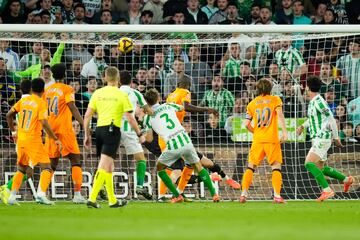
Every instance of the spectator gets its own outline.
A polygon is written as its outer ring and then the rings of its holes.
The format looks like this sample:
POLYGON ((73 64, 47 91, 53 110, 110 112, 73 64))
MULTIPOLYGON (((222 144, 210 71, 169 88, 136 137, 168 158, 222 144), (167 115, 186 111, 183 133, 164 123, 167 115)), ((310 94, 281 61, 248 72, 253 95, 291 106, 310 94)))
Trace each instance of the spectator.
POLYGON ((227 133, 223 127, 222 129, 219 125, 219 116, 214 114, 209 114, 205 128, 205 139, 206 143, 211 144, 225 142, 227 142, 227 137, 228 137, 227 133))
POLYGON ((227 85, 226 86, 229 91, 234 92, 235 88, 235 84, 238 83, 238 79, 240 76, 240 62, 241 64, 240 53, 241 52, 240 45, 236 42, 231 42, 228 50, 229 52, 229 58, 225 63, 225 65, 221 72, 222 72, 222 75, 226 80, 227 85))
POLYGON ((145 68, 141 67, 137 70, 136 77, 137 82, 138 80, 139 85, 141 85, 146 86, 146 82, 148 70, 145 68))
MULTIPOLYGON (((350 119, 355 127, 356 125, 358 129, 359 128, 360 122, 360 96, 358 96, 358 97, 354 99, 348 103, 347 110, 349 118, 349 121, 350 119)), ((358 142, 360 142, 359 140, 358 142)), ((358 133, 358 130, 357 131, 358 133)))
POLYGON ((289 118, 302 117, 302 105, 299 98, 296 99, 296 97, 293 85, 292 85, 291 81, 286 81, 284 84, 283 96, 284 114, 285 118, 289 118), (295 110, 296 107, 296 112, 295 110))
POLYGON ((120 17, 126 17, 113 10, 112 9, 113 4, 113 0, 102 0, 101 3, 101 7, 100 11, 96 12, 92 18, 91 19, 91 23, 96 24, 101 24, 102 22, 101 18, 102 18, 103 11, 106 10, 110 11, 110 14, 112 18, 112 22, 115 23, 117 23, 120 17))
POLYGON ((320 2, 316 8, 316 13, 312 20, 313 20, 313 23, 318 24, 324 21, 324 16, 327 9, 326 2, 324 1, 325 2, 320 2))
POLYGON ((57 2, 57 6, 53 6, 52 11, 54 15, 55 18, 52 23, 55 24, 64 24, 62 16, 62 8, 61 10, 62 4, 57 2))
POLYGON ((147 25, 152 24, 154 15, 153 16, 153 12, 149 10, 143 10, 141 14, 140 23, 140 24, 144 24, 147 25))
POLYGON ((143 8, 143 12, 147 10, 152 12, 153 13, 152 24, 159 24, 163 23, 163 2, 160 0, 151 0, 147 1, 143 8))
POLYGON ((74 12, 75 16, 73 21, 72 24, 88 24, 85 21, 85 11, 86 13, 85 5, 81 3, 77 3, 79 4, 76 4, 74 8, 74 12))
POLYGON ((283 67, 292 74, 294 78, 296 78, 300 77, 300 75, 308 73, 307 72, 307 66, 300 52, 296 49, 291 46, 292 42, 291 40, 282 40, 281 45, 281 49, 276 52, 275 57, 277 63, 282 69, 283 67))
POLYGON ((337 106, 335 111, 336 115, 339 119, 340 124, 342 124, 346 122, 347 122, 347 118, 346 107, 343 105, 339 105, 337 106))
MULTIPOLYGON (((48 23, 52 23, 55 19, 55 16, 52 14, 51 13, 52 5, 52 0, 40 0, 40 10, 36 13, 39 13, 42 17, 41 13, 44 11, 47 11, 48 14, 50 14, 49 17, 50 15, 50 22, 48 23)), ((45 21, 43 20, 42 20, 43 22, 45 21)), ((47 15, 45 15, 47 16, 49 16, 47 15)))
POLYGON ((43 49, 43 43, 41 42, 33 42, 32 47, 32 53, 25 54, 20 60, 20 70, 24 70, 33 65, 41 63, 40 62, 40 56, 41 52, 43 49))
MULTIPOLYGON (((305 13, 311 16, 315 15, 315 9, 312 2, 314 0, 303 0, 304 10, 305 13)), ((277 0, 277 5, 276 3, 277 9, 281 9, 281 4, 282 0, 277 0)))
POLYGON ((202 99, 204 93, 208 84, 211 80, 212 76, 212 72, 210 66, 205 62, 200 61, 200 49, 198 45, 192 45, 189 49, 189 56, 190 62, 186 63, 185 64, 185 73, 190 76, 191 76, 192 79, 191 90, 193 97, 193 99, 202 99))
POLYGON ((62 8, 61 12, 64 25, 65 24, 72 24, 75 18, 75 13, 73 8, 74 2, 73 0, 62 0, 62 8))
POLYGON ((2 12, 1 18, 3 19, 3 23, 6 24, 22 24, 26 22, 26 19, 21 10, 21 1, 19 0, 11 0, 7 3, 7 8, 6 6, 5 11, 2 12))
MULTIPOLYGON (((86 17, 88 21, 93 18, 95 13, 100 11, 101 7, 101 4, 102 0, 82 0, 81 3, 83 4, 85 12, 84 11, 84 16, 86 17)), ((75 5, 75 9, 76 7, 79 3, 75 5)), ((76 9, 75 10, 76 12, 76 9)))
POLYGON ((68 83, 74 90, 75 105, 79 110, 82 116, 85 114, 89 100, 85 99, 81 92, 81 83, 79 79, 71 79, 68 83))
POLYGON ((349 24, 347 13, 345 7, 341 2, 340 0, 330 0, 329 3, 328 8, 332 9, 335 13, 337 15, 336 22, 336 23, 341 24, 349 24))
POLYGON ((272 18, 272 12, 270 8, 266 7, 262 7, 260 11, 260 17, 258 21, 254 23, 257 25, 271 25, 276 24, 271 20, 272 18))
POLYGON ((129 3, 129 8, 127 13, 128 15, 129 24, 140 24, 141 8, 140 0, 130 0, 129 3))
POLYGON ((168 98, 167 97, 173 90, 177 84, 178 80, 184 76, 191 78, 191 77, 185 74, 185 64, 183 59, 181 58, 176 58, 173 64, 173 72, 169 74, 163 83, 163 91, 162 91, 164 99, 168 98))
POLYGON ((219 10, 213 14, 209 20, 209 24, 217 24, 221 22, 226 20, 227 15, 226 8, 227 10, 228 0, 218 0, 217 2, 219 10))
POLYGON ((292 24, 293 13, 292 4, 292 0, 282 0, 281 3, 281 5, 282 7, 276 11, 275 16, 276 21, 275 19, 276 24, 292 24))
POLYGON ((293 1, 293 7, 292 5, 293 11, 293 17, 292 24, 297 25, 307 25, 312 23, 312 20, 304 14, 304 9, 303 0, 297 0, 293 1))
MULTIPOLYGON (((244 85, 245 87, 245 91, 242 91, 239 93, 244 94, 246 92, 249 99, 254 99, 257 95, 256 83, 256 79, 254 75, 249 75, 245 78, 243 78, 244 85)), ((245 64, 244 66, 246 66, 245 64)))
POLYGON ((337 103, 335 101, 336 97, 335 90, 333 87, 328 87, 326 92, 324 94, 324 98, 326 101, 329 107, 333 114, 335 114, 337 103))
POLYGON ((342 128, 339 134, 341 140, 345 141, 346 142, 357 142, 355 138, 354 137, 354 131, 353 124, 351 122, 347 122, 342 125, 342 128))
POLYGON ((231 1, 230 1, 226 9, 227 15, 226 19, 223 21, 219 22, 219 24, 245 24, 245 23, 244 19, 240 18, 238 14, 238 8, 236 3, 231 1))
POLYGON ((172 20, 176 13, 184 12, 185 11, 187 6, 187 2, 182 0, 169 0, 165 2, 163 6, 163 18, 164 22, 168 22, 171 20, 172 20))
POLYGON ((310 75, 314 75, 318 76, 320 75, 321 67, 322 64, 325 60, 326 55, 325 52, 323 45, 319 44, 316 49, 315 56, 316 57, 310 57, 308 63, 308 74, 310 75))
POLYGON ((330 87, 334 92, 335 94, 335 98, 334 101, 336 105, 340 104, 342 97, 343 99, 346 95, 346 86, 342 84, 336 79, 332 76, 332 72, 330 64, 324 62, 321 66, 320 78, 322 82, 322 85, 320 89, 320 94, 324 94, 329 91, 330 87))
POLYGON ((181 44, 174 44, 168 48, 168 50, 165 61, 166 67, 168 69, 170 69, 173 64, 175 59, 180 58, 181 58, 184 63, 188 63, 189 62, 189 58, 186 52, 181 44))
POLYGON ((102 10, 101 13, 101 24, 112 24, 112 15, 110 10, 102 10))
POLYGON ((70 67, 70 68, 67 72, 67 83, 65 84, 69 84, 70 81, 79 81, 79 83, 83 86, 86 84, 84 83, 83 83, 81 74, 82 68, 82 64, 81 60, 77 59, 74 59, 71 64, 70 67))
POLYGON ((337 15, 334 11, 333 9, 326 9, 324 15, 323 20, 317 24, 336 24, 337 15))
MULTIPOLYGON (((169 69, 167 69, 165 68, 164 59, 164 55, 162 51, 163 50, 157 50, 154 54, 154 65, 155 67, 158 71, 159 78, 162 84, 164 82, 166 78, 169 73, 169 69)), ((161 92, 160 90, 159 92, 161 92)))
POLYGON ((359 144, 360 140, 360 124, 359 124, 355 127, 355 131, 354 138, 359 144))
POLYGON ((350 24, 360 24, 360 2, 355 0, 351 0, 353 1, 347 3, 346 6, 346 12, 348 13, 349 21, 350 24))
POLYGON ((33 20, 32 19, 32 24, 42 24, 42 19, 40 14, 35 14, 33 20))
POLYGON ((226 121, 224 128, 228 135, 233 135, 233 125, 236 118, 245 119, 246 115, 246 106, 248 105, 244 105, 243 97, 242 99, 241 96, 240 96, 235 99, 235 101, 232 115, 227 118, 226 121))
POLYGON ((184 13, 185 15, 185 24, 208 24, 208 20, 207 16, 199 7, 199 0, 187 0, 187 8, 184 13))
POLYGON ((349 51, 349 54, 342 57, 336 62, 336 67, 339 71, 341 78, 341 82, 344 84, 348 84, 349 94, 348 92, 349 99, 353 99, 360 95, 360 70, 359 72, 360 66, 360 36, 355 39, 350 39, 348 47, 349 51))
POLYGON ((84 64, 81 74, 84 78, 88 78, 90 76, 95 76, 97 80, 100 80, 103 72, 108 65, 107 64, 104 59, 105 53, 103 48, 104 47, 99 45, 95 47, 94 54, 93 58, 88 62, 84 64))
POLYGON ((200 105, 212 108, 218 111, 219 113, 219 126, 220 128, 224 128, 224 127, 226 120, 231 113, 234 106, 234 97, 232 93, 228 90, 223 87, 224 86, 224 82, 223 78, 219 75, 215 75, 212 81, 212 89, 206 91, 200 105))
POLYGON ((9 46, 10 44, 9 40, 0 40, 0 57, 4 59, 6 63, 7 69, 9 71, 15 71, 19 69, 19 58, 18 54, 11 50, 10 46, 9 46))
POLYGON ((151 67, 148 71, 147 73, 146 84, 146 88, 147 90, 151 88, 153 88, 157 89, 158 92, 161 92, 161 82, 159 78, 159 72, 155 67, 151 67))
POLYGON ((45 62, 45 63, 41 65, 40 77, 44 79, 45 83, 45 88, 46 88, 55 83, 55 81, 52 77, 51 67, 49 62, 45 62))
POLYGON ((7 71, 6 61, 5 59, 0 57, 0 104, 1 106, 0 112, 2 112, 1 110, 3 110, 4 104, 9 105, 11 106, 16 96, 16 89, 14 81, 8 74, 7 71))
POLYGON ((206 14, 208 19, 210 19, 213 14, 217 11, 219 10, 215 5, 215 1, 217 0, 206 0, 207 4, 200 9, 206 14))
POLYGON ((184 11, 186 10, 178 9, 179 10, 175 11, 174 15, 169 22, 166 23, 168 23, 181 25, 184 24, 185 20, 185 16, 184 11))
POLYGON ((83 63, 86 63, 90 61, 92 57, 93 56, 89 53, 88 49, 84 48, 83 44, 79 44, 73 43, 71 48, 65 51, 65 59, 67 63, 70 63, 74 61, 75 60, 80 60, 82 64, 83 63))
POLYGON ((269 67, 269 77, 272 84, 273 85, 271 93, 272 95, 281 97, 284 95, 282 94, 283 90, 282 85, 280 77, 279 67, 277 63, 271 63, 269 67))
MULTIPOLYGON (((42 24, 50 24, 52 22, 52 18, 50 12, 47 10, 42 10, 40 13, 41 18, 42 22, 42 24)), ((55 17, 54 18, 55 20, 55 17)))
POLYGON ((246 23, 249 24, 254 24, 258 21, 260 17, 260 13, 261 5, 259 3, 255 2, 254 2, 251 7, 251 12, 250 16, 246 19, 246 23))
POLYGON ((135 75, 138 69, 142 68, 146 68, 147 69, 149 61, 150 54, 147 53, 148 48, 146 49, 143 44, 137 44, 135 45, 134 46, 133 51, 129 53, 124 55, 120 55, 119 62, 119 66, 123 65, 124 68, 132 73, 132 75, 135 75))
POLYGON ((118 12, 120 13, 127 12, 128 8, 128 4, 127 0, 113 0, 112 9, 113 11, 118 12))
POLYGON ((88 79, 86 86, 87 87, 87 91, 83 93, 82 94, 85 99, 89 101, 90 101, 92 94, 94 93, 98 86, 97 81, 95 76, 89 76, 88 79))

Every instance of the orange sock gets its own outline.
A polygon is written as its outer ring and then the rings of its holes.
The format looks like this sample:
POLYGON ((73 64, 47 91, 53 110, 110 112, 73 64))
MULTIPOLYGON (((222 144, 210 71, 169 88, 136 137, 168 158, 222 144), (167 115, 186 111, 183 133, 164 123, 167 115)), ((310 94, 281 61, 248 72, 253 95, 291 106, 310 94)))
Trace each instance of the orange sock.
MULTIPOLYGON (((167 191, 167 188, 163 181, 160 179, 159 194, 160 195, 165 195, 167 191)), ((167 168, 166 171, 166 173, 169 174, 167 175, 171 177, 172 171, 172 170, 167 168)))
POLYGON ((51 181, 51 173, 52 171, 45 169, 47 170, 43 170, 40 175, 40 190, 45 193, 46 193, 47 190, 51 181))
POLYGON ((18 171, 17 171, 14 176, 13 178, 13 182, 11 190, 14 191, 12 190, 16 190, 16 192, 20 189, 22 182, 22 181, 24 174, 22 172, 18 171))
POLYGON ((252 182, 253 174, 254 173, 254 169, 248 168, 247 168, 243 176, 242 181, 241 187, 242 185, 242 191, 246 190, 246 192, 249 188, 252 182))
POLYGON ((77 166, 73 166, 72 169, 72 180, 74 184, 74 192, 78 192, 81 191, 82 179, 82 171, 81 167, 77 166))
POLYGON ((280 170, 276 169, 272 171, 272 184, 274 191, 274 195, 276 195, 280 196, 282 181, 282 175, 280 170))
POLYGON ((187 184, 190 179, 194 169, 188 166, 185 166, 182 171, 180 179, 177 187, 180 193, 184 192, 185 189, 187 184))

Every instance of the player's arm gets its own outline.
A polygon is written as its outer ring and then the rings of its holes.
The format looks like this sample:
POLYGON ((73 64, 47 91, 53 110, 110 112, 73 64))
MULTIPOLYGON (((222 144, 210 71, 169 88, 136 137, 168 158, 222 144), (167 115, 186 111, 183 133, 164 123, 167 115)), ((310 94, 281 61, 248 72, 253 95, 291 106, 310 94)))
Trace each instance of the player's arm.
POLYGON ((146 132, 145 139, 146 142, 152 142, 154 138, 153 135, 153 130, 152 129, 148 129, 146 132))
POLYGON ((88 106, 87 110, 85 114, 83 123, 85 136, 84 137, 84 144, 85 148, 89 150, 91 147, 91 139, 90 122, 92 117, 95 111, 90 107, 88 106))
POLYGON ((183 106, 185 110, 185 111, 193 113, 205 113, 218 115, 218 112, 214 109, 207 107, 202 107, 193 105, 190 103, 186 101, 183 102, 183 106))
POLYGON ((343 147, 343 146, 340 139, 337 125, 336 121, 332 114, 331 114, 328 116, 329 126, 332 132, 332 137, 334 140, 336 146, 339 147, 343 147))
POLYGON ((54 139, 56 144, 58 145, 59 149, 59 151, 62 151, 62 145, 59 139, 57 138, 55 134, 52 130, 47 120, 42 118, 41 123, 43 127, 43 128, 50 138, 54 139))
POLYGON ((136 120, 132 114, 132 111, 128 111, 130 112, 125 112, 124 115, 126 119, 129 123, 132 128, 136 133, 138 137, 141 137, 142 133, 136 120))
POLYGON ((9 128, 12 133, 15 133, 16 131, 14 123, 14 119, 17 113, 18 112, 14 109, 12 108, 7 112, 6 117, 7 123, 9 128))
POLYGON ((73 117, 84 127, 84 121, 78 109, 75 104, 75 102, 71 102, 67 103, 67 104, 71 112, 73 117))
POLYGON ((248 130, 249 132, 254 133, 254 129, 251 124, 251 119, 245 119, 244 121, 244 125, 248 130))
POLYGON ((153 110, 152 109, 149 105, 145 104, 147 105, 145 105, 142 107, 144 110, 145 114, 147 114, 151 116, 155 115, 154 114, 153 110))
POLYGON ((282 135, 280 140, 281 142, 282 143, 286 141, 287 141, 288 137, 288 133, 287 132, 285 119, 282 108, 281 106, 278 106, 275 111, 277 112, 278 118, 280 125, 280 126, 282 130, 282 135))
POLYGON ((296 133, 299 137, 303 132, 303 130, 309 127, 309 121, 308 118, 305 122, 296 129, 296 133))

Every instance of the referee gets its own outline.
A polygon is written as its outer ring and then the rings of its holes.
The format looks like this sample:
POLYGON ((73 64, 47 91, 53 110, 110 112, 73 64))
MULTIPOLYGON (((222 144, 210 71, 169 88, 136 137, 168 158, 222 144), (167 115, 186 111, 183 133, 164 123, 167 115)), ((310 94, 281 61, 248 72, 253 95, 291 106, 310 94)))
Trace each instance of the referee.
POLYGON ((126 205, 126 200, 118 201, 115 196, 113 182, 114 158, 115 158, 119 147, 121 134, 120 133, 122 115, 124 114, 132 128, 133 128, 138 136, 140 136, 141 132, 135 119, 131 113, 133 109, 128 96, 118 88, 120 78, 118 69, 114 67, 108 67, 105 72, 105 80, 107 86, 97 90, 92 94, 84 119, 84 128, 85 132, 84 145, 88 150, 91 149, 91 136, 89 127, 90 121, 94 113, 96 112, 98 118, 96 130, 96 146, 97 156, 100 156, 100 160, 94 180, 93 186, 87 205, 90 208, 99 208, 100 206, 96 201, 97 195, 104 184, 105 186, 109 201, 109 206, 112 208, 117 208, 126 205))

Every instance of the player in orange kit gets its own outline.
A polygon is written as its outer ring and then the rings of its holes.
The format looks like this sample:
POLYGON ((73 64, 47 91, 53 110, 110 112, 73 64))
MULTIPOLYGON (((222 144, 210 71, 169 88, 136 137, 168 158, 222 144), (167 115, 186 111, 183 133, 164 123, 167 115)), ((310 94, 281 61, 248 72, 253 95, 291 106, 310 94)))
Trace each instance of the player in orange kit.
MULTIPOLYGON (((169 103, 173 103, 184 106, 184 110, 176 113, 177 117, 181 123, 183 122, 186 112, 197 113, 219 114, 216 110, 206 107, 199 107, 191 104, 191 94, 189 90, 191 86, 191 80, 188 76, 183 76, 179 81, 176 88, 173 92, 168 95, 166 102, 169 103)), ((203 167, 208 168, 212 172, 217 172, 220 176, 224 178, 226 183, 227 184, 236 189, 240 189, 240 184, 235 181, 231 178, 226 175, 222 170, 220 166, 209 159, 201 153, 197 152, 198 156, 203 167)), ((178 191, 182 194, 191 177, 194 169, 189 166, 185 165, 182 171, 181 176, 178 183, 178 191)), ((162 198, 166 192, 166 188, 162 182, 160 184, 160 193, 159 198, 162 198)), ((165 144, 163 140, 159 137, 159 145, 162 151, 166 148, 165 144)), ((168 174, 170 174, 172 170, 167 169, 168 174)), ((188 200, 187 198, 184 199, 188 200)))
POLYGON ((32 168, 37 165, 39 165, 41 169, 40 180, 36 200, 39 203, 50 205, 54 203, 46 198, 46 192, 51 180, 51 171, 50 160, 46 150, 42 142, 42 127, 46 132, 60 150, 62 148, 61 143, 52 130, 47 120, 48 117, 46 104, 41 97, 44 91, 45 81, 39 77, 31 81, 31 87, 32 91, 30 96, 25 97, 19 100, 11 109, 6 116, 9 128, 13 133, 16 131, 14 123, 14 118, 18 112, 19 114, 19 118, 17 132, 17 149, 18 169, 13 178, 13 182, 10 196, 7 203, 11 205, 17 204, 16 195, 22 183, 23 176, 28 173, 33 171, 27 171, 28 167, 32 168))
POLYGON ((272 88, 272 83, 266 79, 260 79, 256 85, 259 96, 252 100, 247 107, 247 115, 244 124, 251 133, 253 133, 253 142, 249 153, 248 166, 243 176, 242 183, 242 191, 240 199, 240 203, 245 203, 248 195, 248 190, 253 178, 253 174, 257 166, 261 163, 266 155, 268 162, 271 166, 272 170, 272 183, 274 191, 274 203, 285 203, 284 199, 280 196, 282 181, 281 167, 282 161, 281 143, 286 141, 288 137, 285 121, 282 109, 282 102, 279 97, 270 95, 272 88), (279 140, 278 125, 278 120, 282 129, 282 135, 279 140))
POLYGON ((57 83, 55 83, 46 88, 44 98, 48 105, 49 123, 56 135, 63 144, 63 148, 60 152, 53 140, 47 136, 46 138, 45 145, 48 150, 51 161, 51 166, 54 172, 56 169, 61 155, 68 158, 71 162, 72 172, 72 180, 74 184, 74 193, 73 202, 84 204, 88 201, 81 195, 82 176, 82 172, 80 160, 80 152, 75 133, 72 127, 72 116, 83 126, 83 120, 76 106, 75 106, 74 91, 72 87, 63 83, 65 77, 66 69, 65 65, 63 63, 59 63, 52 66, 51 69, 53 76, 57 83))

